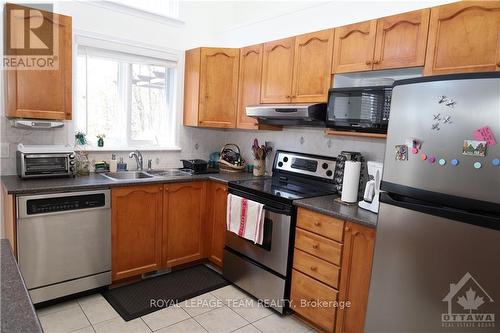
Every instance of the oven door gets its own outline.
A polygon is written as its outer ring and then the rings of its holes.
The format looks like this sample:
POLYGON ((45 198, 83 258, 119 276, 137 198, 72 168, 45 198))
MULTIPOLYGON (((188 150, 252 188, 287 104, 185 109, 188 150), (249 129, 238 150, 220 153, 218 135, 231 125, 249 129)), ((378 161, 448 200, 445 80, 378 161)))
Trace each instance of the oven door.
POLYGON ((69 154, 28 154, 24 155, 21 161, 22 164, 23 176, 28 177, 32 176, 51 175, 69 175, 69 154))
POLYGON ((263 245, 254 244, 253 242, 240 237, 234 233, 226 231, 226 237, 225 246, 243 255, 283 276, 287 276, 287 269, 290 240, 290 235, 292 224, 291 210, 283 210, 270 206, 264 206, 265 215, 263 245))

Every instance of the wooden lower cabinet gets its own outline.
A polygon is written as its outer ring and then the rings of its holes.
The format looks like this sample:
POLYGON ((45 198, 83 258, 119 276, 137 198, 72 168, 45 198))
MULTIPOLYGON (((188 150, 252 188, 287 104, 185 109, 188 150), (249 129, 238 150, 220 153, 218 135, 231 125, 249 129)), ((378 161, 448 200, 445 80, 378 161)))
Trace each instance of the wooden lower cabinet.
POLYGON ((226 225, 227 190, 227 185, 215 182, 210 182, 207 198, 209 217, 210 221, 209 223, 211 239, 209 247, 209 252, 208 259, 213 263, 220 267, 223 265, 223 253, 225 241, 226 225))
POLYGON ((290 300, 294 311, 320 329, 327 332, 346 333, 362 333, 364 329, 364 323, 367 305, 375 238, 375 229, 349 222, 345 222, 337 219, 304 209, 299 208, 297 222, 290 300), (339 225, 344 227, 339 230, 339 225))
POLYGON ((163 218, 162 267, 170 267, 202 259, 205 255, 203 239, 204 237, 202 229, 206 212, 205 208, 206 182, 187 182, 183 183, 164 184, 163 203, 163 218))
POLYGON ((113 281, 135 276, 144 273, 160 269, 161 263, 161 247, 162 239, 161 235, 162 221, 162 185, 149 185, 145 186, 134 186, 113 188, 111 192, 112 198, 112 277, 113 281))
POLYGON ((350 301, 351 305, 349 308, 339 309, 336 322, 336 333, 352 333, 363 332, 365 320, 373 257, 376 231, 375 233, 375 229, 366 227, 353 223, 347 223, 345 228, 344 243, 344 251, 341 268, 342 270, 339 291, 339 300, 350 301))
POLYGON ((291 308, 297 313, 327 332, 333 332, 335 319, 336 307, 332 305, 337 301, 338 292, 333 288, 331 288, 303 274, 296 270, 292 270, 292 283, 290 301, 291 299, 291 308))

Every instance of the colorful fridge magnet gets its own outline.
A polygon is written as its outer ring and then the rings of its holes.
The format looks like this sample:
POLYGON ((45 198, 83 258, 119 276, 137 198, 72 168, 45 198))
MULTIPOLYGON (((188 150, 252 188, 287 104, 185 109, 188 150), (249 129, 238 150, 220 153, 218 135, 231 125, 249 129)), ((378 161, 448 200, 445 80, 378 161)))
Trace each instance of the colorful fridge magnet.
POLYGON ((487 142, 485 141, 469 140, 464 140, 463 150, 462 154, 465 155, 476 156, 480 156, 484 157, 486 154, 487 142))
POLYGON ((408 138, 406 141, 406 145, 409 147, 412 154, 416 154, 420 151, 422 144, 423 143, 419 140, 414 138, 408 138))
POLYGON ((483 165, 479 162, 475 162, 473 165, 475 169, 480 169, 482 166, 483 165))
POLYGON ((452 159, 450 162, 452 166, 458 166, 459 164, 459 160, 457 159, 452 159))
POLYGON ((500 159, 496 158, 491 161, 492 165, 496 167, 500 166, 500 159))
POLYGON ((405 161, 409 160, 408 159, 408 146, 406 145, 396 145, 395 148, 396 156, 396 160, 405 161))
POLYGON ((436 160, 436 159, 433 155, 429 155, 427 159, 428 163, 430 164, 434 164, 436 160))
POLYGON ((496 140, 495 139, 492 131, 489 126, 485 126, 483 127, 478 129, 473 132, 473 136, 475 140, 482 141, 486 141, 488 146, 491 146, 496 144, 496 140))
POLYGON ((443 124, 450 124, 452 123, 451 116, 446 116, 443 120, 443 124))
POLYGON ((444 159, 439 159, 439 161, 438 162, 440 166, 444 166, 446 164, 446 160, 444 159))

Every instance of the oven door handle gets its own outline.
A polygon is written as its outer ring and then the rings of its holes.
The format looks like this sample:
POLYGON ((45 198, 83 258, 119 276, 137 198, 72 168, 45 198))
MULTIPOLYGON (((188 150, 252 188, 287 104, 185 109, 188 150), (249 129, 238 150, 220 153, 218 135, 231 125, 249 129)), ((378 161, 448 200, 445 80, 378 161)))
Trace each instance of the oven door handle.
POLYGON ((291 211, 287 209, 281 209, 266 205, 264 205, 263 209, 267 211, 274 212, 272 213, 287 215, 291 215, 291 211))

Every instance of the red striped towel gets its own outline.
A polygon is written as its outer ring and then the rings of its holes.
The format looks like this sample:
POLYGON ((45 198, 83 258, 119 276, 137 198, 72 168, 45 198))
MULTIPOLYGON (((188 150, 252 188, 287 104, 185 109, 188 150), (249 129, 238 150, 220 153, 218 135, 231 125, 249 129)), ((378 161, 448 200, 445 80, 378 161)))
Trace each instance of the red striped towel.
POLYGON ((262 245, 263 238, 264 218, 264 213, 263 204, 240 197, 232 194, 228 194, 227 215, 227 230, 232 232, 243 238, 250 240, 256 244, 262 245))

